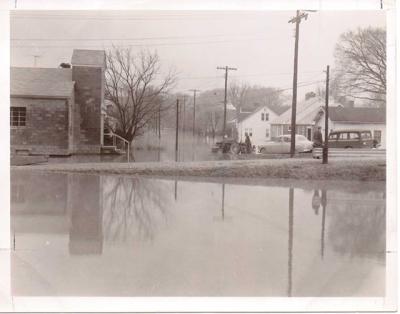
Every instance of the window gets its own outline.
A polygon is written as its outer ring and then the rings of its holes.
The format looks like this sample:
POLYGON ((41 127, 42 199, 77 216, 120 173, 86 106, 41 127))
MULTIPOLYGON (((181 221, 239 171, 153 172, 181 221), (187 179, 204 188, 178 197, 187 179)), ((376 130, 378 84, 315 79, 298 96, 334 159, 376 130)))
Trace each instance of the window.
POLYGON ((348 140, 348 133, 340 133, 339 136, 339 138, 337 139, 342 140, 348 140))
POLYGON ((265 133, 267 138, 269 138, 270 134, 270 130, 268 129, 266 129, 266 133, 265 133))
POLYGON ((264 113, 261 113, 261 120, 264 121, 264 113))
POLYGON ((379 143, 381 142, 381 138, 382 134, 381 130, 374 130, 373 133, 374 131, 373 135, 374 133, 374 139, 379 143))
POLYGON ((10 110, 10 126, 25 126, 26 124, 26 108, 24 107, 11 107, 10 110))
POLYGON ((265 113, 265 121, 269 121, 269 113, 265 113))
POLYGON ((353 132, 349 133, 349 139, 354 140, 359 140, 360 138, 360 137, 359 133, 358 133, 353 132))
POLYGON ((361 132, 361 138, 364 139, 371 139, 371 135, 370 131, 365 131, 367 132, 361 132))
POLYGON ((333 140, 336 141, 337 139, 337 135, 339 134, 330 134, 329 136, 329 140, 333 140))

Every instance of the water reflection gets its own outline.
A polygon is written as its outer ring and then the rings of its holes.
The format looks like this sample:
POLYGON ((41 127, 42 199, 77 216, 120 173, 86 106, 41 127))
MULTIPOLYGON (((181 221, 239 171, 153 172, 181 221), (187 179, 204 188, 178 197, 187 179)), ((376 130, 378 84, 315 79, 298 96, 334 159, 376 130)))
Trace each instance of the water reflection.
MULTIPOLYGON (((85 291, 83 282, 96 282, 92 262, 103 270, 104 281, 110 288, 104 287, 103 294, 143 295, 180 295, 293 296, 312 296, 318 293, 328 296, 342 295, 355 281, 359 285, 351 289, 351 295, 379 295, 384 293, 385 231, 385 201, 384 186, 351 188, 316 184, 311 190, 292 186, 262 185, 243 185, 224 182, 211 183, 129 177, 64 174, 34 174, 19 172, 12 174, 11 194, 12 206, 12 229, 16 236, 16 255, 33 264, 44 277, 48 267, 56 272, 60 262, 73 278, 71 285, 83 285, 82 295, 90 294, 89 284, 85 291), (365 284, 365 274, 378 270, 382 274, 375 290, 357 290, 365 284), (209 223, 216 219, 216 208, 219 212, 216 220, 226 222, 227 218, 235 217, 228 223, 209 223), (60 259, 59 250, 68 252, 60 259), (42 244, 54 241, 55 247, 42 244), (48 264, 36 264, 45 258, 48 264), (332 291, 324 291, 332 284, 332 291), (350 273, 341 276, 344 269, 350 273), (24 249, 37 249, 29 253, 24 249), (80 277, 71 273, 76 270, 80 277)), ((67 291, 64 282, 52 278, 63 276, 49 274, 48 280, 61 291, 67 291)), ((17 287, 26 286, 28 282, 15 279, 14 292, 22 291, 35 296, 35 288, 28 291, 17 287)))
POLYGON ((155 184, 155 182, 137 177, 102 177, 104 215, 102 220, 106 241, 127 241, 128 239, 143 240, 152 240, 156 234, 157 225, 160 221, 165 222, 167 219, 167 213, 168 201, 166 197, 167 190, 165 186, 161 184, 155 184))
POLYGON ((290 297, 292 296, 292 269, 293 249, 293 235, 294 211, 293 207, 294 197, 294 192, 293 188, 289 188, 289 225, 288 250, 288 281, 287 296, 290 297))
POLYGON ((67 203, 70 218, 69 247, 70 254, 78 255, 91 254, 101 254, 103 249, 103 225, 102 221, 103 215, 103 208, 101 199, 102 195, 100 182, 101 178, 97 176, 90 176, 68 175, 67 203))

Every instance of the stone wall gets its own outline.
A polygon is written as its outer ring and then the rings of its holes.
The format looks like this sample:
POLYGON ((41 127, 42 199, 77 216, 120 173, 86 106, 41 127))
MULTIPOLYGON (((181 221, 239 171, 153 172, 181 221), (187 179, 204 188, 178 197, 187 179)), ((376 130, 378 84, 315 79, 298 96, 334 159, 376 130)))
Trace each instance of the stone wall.
POLYGON ((65 99, 39 99, 15 97, 11 97, 11 107, 26 107, 26 126, 15 127, 11 127, 10 134, 10 138, 11 152, 14 153, 18 150, 27 150, 31 153, 37 154, 60 155, 65 155, 70 154, 68 143, 68 101, 65 99))
POLYGON ((74 134, 74 152, 79 153, 100 153, 101 145, 101 106, 103 99, 104 70, 99 67, 77 66, 73 66, 72 73, 72 78, 75 83, 75 103, 74 118, 75 122, 73 134, 74 134))

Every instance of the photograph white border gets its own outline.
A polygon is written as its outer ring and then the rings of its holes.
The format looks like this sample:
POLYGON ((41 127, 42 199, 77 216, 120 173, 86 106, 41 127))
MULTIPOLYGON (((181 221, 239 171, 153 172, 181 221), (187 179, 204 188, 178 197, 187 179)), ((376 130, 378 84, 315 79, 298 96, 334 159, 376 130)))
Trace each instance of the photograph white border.
MULTIPOLYGON (((0 311, 8 311, 29 312, 33 311, 48 312, 62 311, 85 312, 91 311, 170 312, 260 312, 271 311, 275 312, 290 311, 396 311, 397 301, 397 204, 397 148, 400 142, 396 125, 396 116, 398 121, 399 113, 396 109, 396 47, 396 22, 395 0, 383 0, 384 8, 387 12, 387 31, 388 37, 387 54, 388 62, 387 125, 388 129, 387 136, 387 213, 386 236, 387 249, 386 268, 386 288, 387 294, 385 298, 226 298, 93 298, 25 297, 12 297, 10 286, 10 180, 9 128, 3 128, 0 137, 0 152, 2 187, 0 194, 2 204, 0 212, 0 279, 0 311)), ((283 0, 238 0, 234 1, 210 0, 126 0, 104 1, 84 0, 79 1, 57 0, 18 0, 17 10, 116 10, 121 9, 130 10, 295 10, 299 8, 321 10, 377 10, 379 0, 283 0)), ((10 49, 9 10, 14 8, 15 0, 0 0, 0 50, 2 54, 0 61, 0 94, 2 101, 0 108, 0 117, 2 125, 9 126, 9 83, 10 49)))

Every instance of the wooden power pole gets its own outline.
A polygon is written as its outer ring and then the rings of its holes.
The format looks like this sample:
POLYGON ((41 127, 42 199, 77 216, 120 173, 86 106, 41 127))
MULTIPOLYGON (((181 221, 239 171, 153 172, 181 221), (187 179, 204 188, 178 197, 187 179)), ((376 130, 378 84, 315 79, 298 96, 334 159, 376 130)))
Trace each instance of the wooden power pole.
POLYGON ((179 125, 179 99, 177 99, 176 102, 176 135, 175 152, 175 160, 177 163, 178 159, 178 143, 179 125))
POLYGON ((218 70, 225 70, 225 86, 224 103, 224 112, 223 129, 223 137, 225 136, 226 128, 226 120, 227 102, 227 90, 228 72, 230 70, 237 70, 237 68, 234 68, 226 66, 224 67, 217 67, 218 70))
POLYGON ((325 125, 323 155, 323 164, 327 164, 328 162, 328 130, 329 128, 328 124, 329 110, 328 104, 329 106, 329 65, 327 66, 326 75, 326 82, 325 101, 325 125))
POLYGON ((288 23, 296 23, 295 34, 295 43, 294 62, 293 85, 292 105, 291 126, 291 140, 290 153, 290 157, 293 157, 295 153, 295 146, 296 124, 296 116, 297 94, 297 81, 298 59, 298 53, 299 31, 299 26, 302 18, 307 19, 308 15, 307 13, 301 13, 298 9, 296 12, 296 17, 292 18, 288 23))
POLYGON ((193 91, 193 126, 192 124, 193 132, 193 138, 195 135, 195 126, 196 110, 196 93, 200 91, 201 90, 196 89, 192 89, 189 91, 193 91))

